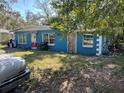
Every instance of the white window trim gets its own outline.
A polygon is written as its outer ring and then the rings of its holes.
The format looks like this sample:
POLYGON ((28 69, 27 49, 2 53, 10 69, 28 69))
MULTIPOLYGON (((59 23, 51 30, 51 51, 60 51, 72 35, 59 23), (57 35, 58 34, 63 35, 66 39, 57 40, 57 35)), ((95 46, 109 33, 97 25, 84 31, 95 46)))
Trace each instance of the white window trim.
MULTIPOLYGON (((43 33, 42 36, 42 42, 44 42, 44 37, 43 39, 44 35, 45 34, 56 34, 54 33, 43 33)), ((48 46, 55 46, 55 42, 50 44, 48 42, 48 46)))
POLYGON ((54 42, 53 44, 48 44, 48 46, 55 46, 54 42))
MULTIPOLYGON (((19 33, 18 36, 18 44, 27 44, 27 34, 25 33, 19 33), (20 42, 19 40, 20 34, 25 34, 26 35, 26 39, 25 42, 20 42)), ((22 38, 22 37, 21 36, 21 38, 22 38)))
POLYGON ((82 38, 83 36, 82 43, 82 47, 87 48, 93 48, 94 44, 94 40, 92 39, 93 40, 93 44, 91 45, 84 45, 84 35, 92 35, 93 37, 93 34, 83 34, 82 38))

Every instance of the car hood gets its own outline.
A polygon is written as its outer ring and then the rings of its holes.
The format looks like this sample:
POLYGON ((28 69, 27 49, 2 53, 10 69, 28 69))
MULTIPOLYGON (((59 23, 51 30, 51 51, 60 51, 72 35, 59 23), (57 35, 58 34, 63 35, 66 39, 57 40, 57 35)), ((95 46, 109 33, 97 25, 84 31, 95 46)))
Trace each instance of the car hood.
POLYGON ((16 57, 4 55, 0 57, 0 83, 1 83, 13 77, 18 75, 19 73, 20 75, 20 72, 24 71, 26 67, 25 62, 25 60, 19 57, 16 57))

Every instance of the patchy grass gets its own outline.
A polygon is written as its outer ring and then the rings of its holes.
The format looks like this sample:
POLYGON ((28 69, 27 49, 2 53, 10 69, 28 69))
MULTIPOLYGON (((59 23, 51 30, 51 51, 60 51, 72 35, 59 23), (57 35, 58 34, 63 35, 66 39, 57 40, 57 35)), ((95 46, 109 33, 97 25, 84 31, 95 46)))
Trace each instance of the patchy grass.
POLYGON ((44 69, 48 68, 57 69, 61 67, 62 67, 62 63, 60 61, 59 55, 58 57, 57 54, 49 52, 45 52, 31 51, 24 51, 22 52, 18 52, 12 53, 16 56, 17 56, 25 58, 26 60, 27 65, 31 68, 35 68, 33 67, 37 68, 44 69))
POLYGON ((62 67, 64 67, 74 64, 88 64, 88 61, 84 60, 83 62, 82 58, 78 55, 63 54, 54 52, 42 51, 23 51, 19 52, 15 52, 11 54, 14 54, 16 56, 25 58, 26 60, 27 65, 31 68, 33 67, 43 69, 52 68, 50 69, 56 70, 62 67))
POLYGON ((115 71, 115 73, 120 75, 124 75, 124 55, 121 55, 114 58, 115 61, 113 62, 119 66, 118 70, 115 71))
POLYGON ((29 81, 25 84, 24 85, 26 92, 29 93, 33 92, 34 93, 83 93, 123 93, 124 89, 124 63, 124 55, 122 55, 114 57, 107 57, 109 56, 103 57, 89 57, 78 55, 66 54, 54 52, 44 51, 37 51, 33 50, 35 51, 18 51, 10 52, 14 55, 17 56, 22 57, 25 59, 28 66, 31 70, 31 77, 29 81))
POLYGON ((18 52, 18 51, 11 54, 13 54, 18 57, 24 57, 25 55, 29 55, 34 53, 31 51, 24 51, 18 52))

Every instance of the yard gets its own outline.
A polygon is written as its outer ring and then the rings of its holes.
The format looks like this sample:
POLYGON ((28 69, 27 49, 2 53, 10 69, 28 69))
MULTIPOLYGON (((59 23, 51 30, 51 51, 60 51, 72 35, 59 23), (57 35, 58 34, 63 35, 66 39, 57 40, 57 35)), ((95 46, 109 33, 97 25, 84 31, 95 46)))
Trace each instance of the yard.
POLYGON ((26 61, 27 64, 31 71, 31 75, 30 80, 27 81, 22 87, 22 89, 28 93, 123 93, 124 89, 124 56, 123 54, 118 56, 112 57, 113 56, 96 57, 77 55, 60 53, 56 52, 29 50, 20 50, 16 49, 15 51, 5 50, 3 45, 0 50, 3 53, 7 53, 5 52, 12 54, 16 56, 23 57, 26 61))

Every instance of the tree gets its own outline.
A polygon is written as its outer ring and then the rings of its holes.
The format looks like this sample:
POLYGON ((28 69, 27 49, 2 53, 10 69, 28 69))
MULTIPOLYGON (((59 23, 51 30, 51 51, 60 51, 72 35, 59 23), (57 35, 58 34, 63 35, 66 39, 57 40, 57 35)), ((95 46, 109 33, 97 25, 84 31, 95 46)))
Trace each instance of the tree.
POLYGON ((35 6, 35 8, 39 10, 40 12, 39 11, 40 17, 42 20, 42 24, 48 24, 48 22, 49 18, 53 16, 55 14, 55 10, 56 9, 52 8, 51 4, 51 0, 37 0, 35 6))
MULTIPOLYGON (((114 41, 114 37, 119 35, 119 32, 124 33, 124 0, 55 0, 51 2, 54 9, 55 8, 57 12, 57 16, 50 18, 49 23, 58 29, 64 32, 64 33, 73 32, 86 32, 88 28, 89 29, 95 29, 96 31, 96 33, 105 34, 109 34, 113 36, 112 41, 114 41)), ((124 34, 120 34, 121 37, 124 34)))
POLYGON ((19 12, 13 11, 11 7, 9 6, 13 3, 16 3, 18 1, 16 0, 1 0, 0 3, 0 28, 9 29, 10 30, 20 28, 24 26, 25 24, 25 22, 21 16, 19 12))
POLYGON ((15 12, 13 11, 11 15, 12 15, 10 19, 9 23, 7 27, 8 29, 12 29, 23 28, 26 24, 25 20, 22 18, 19 12, 15 12))
POLYGON ((47 18, 49 18, 49 17, 51 14, 50 4, 50 0, 37 0, 36 4, 36 8, 41 10, 42 11, 44 16, 47 18))
POLYGON ((26 19, 27 25, 35 24, 39 24, 39 21, 41 17, 39 14, 34 14, 33 12, 29 11, 27 11, 26 15, 26 19))

